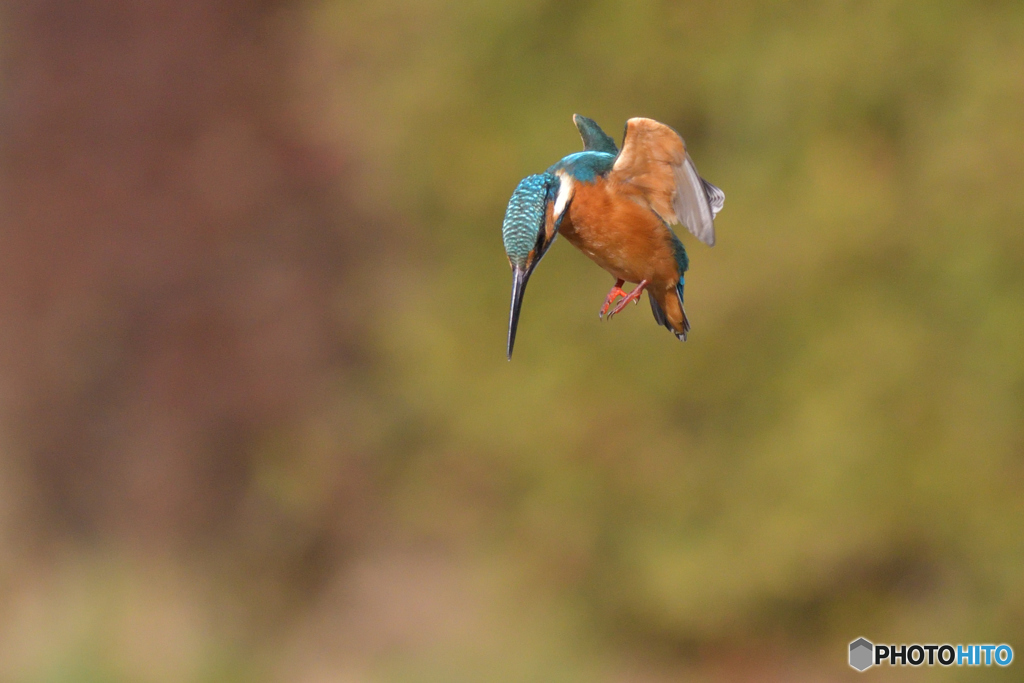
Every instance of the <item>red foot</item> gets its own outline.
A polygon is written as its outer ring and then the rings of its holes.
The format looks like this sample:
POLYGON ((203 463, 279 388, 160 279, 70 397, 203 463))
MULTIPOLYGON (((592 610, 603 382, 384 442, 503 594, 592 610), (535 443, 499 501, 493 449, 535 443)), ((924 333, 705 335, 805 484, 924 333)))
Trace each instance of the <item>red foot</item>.
POLYGON ((625 297, 628 295, 621 288, 625 281, 621 279, 619 279, 609 292, 602 307, 599 311, 599 318, 602 318, 608 311, 611 306, 618 297, 625 297))
POLYGON ((647 281, 643 280, 628 294, 620 288, 625 282, 619 279, 616 284, 609 293, 599 313, 599 317, 603 317, 606 312, 609 319, 623 310, 631 302, 638 303, 642 291, 647 287, 647 281), (610 306, 619 296, 623 297, 622 301, 617 304, 615 308, 608 312, 610 306))

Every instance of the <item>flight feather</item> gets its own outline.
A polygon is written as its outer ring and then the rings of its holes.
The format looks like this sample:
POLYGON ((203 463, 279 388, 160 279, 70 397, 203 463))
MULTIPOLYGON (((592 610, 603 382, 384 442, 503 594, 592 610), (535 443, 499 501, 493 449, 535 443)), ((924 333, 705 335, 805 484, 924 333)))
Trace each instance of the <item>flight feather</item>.
POLYGON ((630 184, 640 192, 655 213, 668 224, 682 223, 693 234, 704 243, 713 246, 715 239, 713 219, 724 204, 724 192, 701 178, 687 152, 682 138, 670 127, 650 119, 634 118, 627 122, 623 146, 613 166, 609 179, 617 182, 630 184))

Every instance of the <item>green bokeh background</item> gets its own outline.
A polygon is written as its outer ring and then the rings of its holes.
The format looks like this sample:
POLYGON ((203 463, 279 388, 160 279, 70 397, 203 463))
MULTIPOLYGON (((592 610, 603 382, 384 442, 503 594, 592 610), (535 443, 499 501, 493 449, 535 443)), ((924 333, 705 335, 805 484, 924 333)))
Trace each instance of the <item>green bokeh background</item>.
MULTIPOLYGON (((245 486, 285 517, 331 529, 342 492, 323 483, 348 476, 339 462, 358 462, 366 482, 350 516, 359 531, 313 590, 290 592, 288 579, 274 579, 275 611, 260 611, 265 594, 237 578, 238 557, 274 558, 289 551, 289 526, 216 550, 163 550, 135 541, 66 542, 49 567, 27 616, 9 617, 8 634, 35 623, 40 634, 0 676, 12 681, 503 681, 848 680, 846 644, 859 636, 885 643, 1008 643, 1024 653, 1024 6, 1019 2, 548 2, 330 1, 290 7, 292 82, 310 130, 348 150, 351 165, 333 181, 354 206, 347 229, 359 235, 358 282, 338 288, 338 305, 359 319, 360 360, 331 378, 324 402, 254 440, 245 486), (566 242, 558 240, 530 282, 513 362, 504 355, 510 275, 499 240, 504 205, 518 180, 581 148, 571 114, 592 117, 619 141, 626 118, 647 115, 681 132, 702 174, 727 193, 713 250, 682 234, 691 258, 686 295, 693 331, 684 345, 658 327, 644 304, 603 323, 595 315, 612 280, 566 242), (140 665, 129 632, 141 620, 153 635, 140 665)), ((1020 675, 1016 661, 1009 669, 878 670, 884 679, 1013 680, 1020 675)), ((7 596, 29 590, 13 578, 7 596)))

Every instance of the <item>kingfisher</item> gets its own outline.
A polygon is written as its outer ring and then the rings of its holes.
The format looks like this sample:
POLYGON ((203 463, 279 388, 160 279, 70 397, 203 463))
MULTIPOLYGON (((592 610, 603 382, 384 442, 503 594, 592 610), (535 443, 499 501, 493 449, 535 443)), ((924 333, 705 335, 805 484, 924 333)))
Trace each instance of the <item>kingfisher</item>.
POLYGON ((715 242, 714 219, 725 203, 723 191, 700 176, 680 135, 673 128, 648 118, 631 118, 626 123, 622 149, 591 119, 577 114, 572 117, 583 141, 585 150, 566 156, 542 173, 530 175, 518 183, 509 202, 502 227, 504 244, 513 275, 507 351, 511 360, 523 296, 529 278, 559 233, 616 279, 599 311, 599 318, 611 318, 647 292, 655 321, 684 342, 691 327, 684 309, 684 274, 690 265, 685 247, 670 226, 681 222, 698 240, 711 247, 715 242), (637 285, 628 293, 621 288, 627 282, 637 285))

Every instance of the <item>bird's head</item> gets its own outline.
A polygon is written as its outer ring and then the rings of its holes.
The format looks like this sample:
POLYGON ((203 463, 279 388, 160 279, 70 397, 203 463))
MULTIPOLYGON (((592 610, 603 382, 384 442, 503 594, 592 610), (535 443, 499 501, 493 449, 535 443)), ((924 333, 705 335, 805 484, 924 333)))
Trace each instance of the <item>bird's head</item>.
POLYGON ((559 195, 560 181, 556 175, 549 173, 530 175, 519 183, 512 195, 507 208, 502 229, 504 245, 513 274, 513 281, 508 340, 508 358, 511 359, 523 295, 528 279, 556 237, 559 224, 567 206, 559 195))

